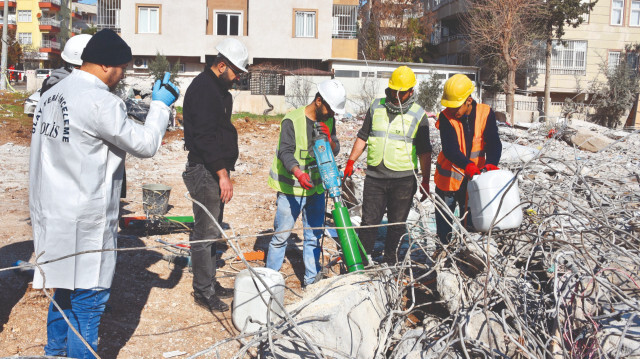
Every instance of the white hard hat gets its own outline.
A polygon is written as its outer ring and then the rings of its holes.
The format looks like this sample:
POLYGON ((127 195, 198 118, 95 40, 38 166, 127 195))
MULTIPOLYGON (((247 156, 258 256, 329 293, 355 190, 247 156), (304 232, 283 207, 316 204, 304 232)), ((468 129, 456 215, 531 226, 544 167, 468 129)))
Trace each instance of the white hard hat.
POLYGON ((66 62, 77 66, 81 66, 83 62, 81 58, 84 49, 92 36, 87 34, 80 34, 70 38, 65 44, 64 49, 61 55, 62 59, 66 62))
POLYGON ((216 46, 216 50, 230 61, 231 63, 244 72, 248 72, 246 68, 248 64, 248 51, 244 44, 239 41, 239 40, 231 38, 227 38, 222 41, 216 46))
POLYGON ((337 114, 345 114, 346 92, 344 87, 338 80, 332 79, 324 81, 317 85, 318 91, 322 97, 329 105, 332 110, 337 114))

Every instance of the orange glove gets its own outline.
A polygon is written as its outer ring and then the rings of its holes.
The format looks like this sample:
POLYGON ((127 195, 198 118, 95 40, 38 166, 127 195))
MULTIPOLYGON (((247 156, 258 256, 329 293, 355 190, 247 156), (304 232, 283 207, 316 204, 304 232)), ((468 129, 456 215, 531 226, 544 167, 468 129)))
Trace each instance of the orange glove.
POLYGON ((294 176, 296 177, 303 188, 308 190, 313 188, 313 185, 310 178, 309 174, 304 172, 298 168, 294 172, 294 176))
POLYGON ((422 195, 420 199, 420 202, 424 201, 427 198, 430 191, 429 188, 429 180, 427 179, 423 179, 421 184, 420 187, 420 191, 422 195))
POLYGON ((499 170, 500 169, 496 166, 492 164, 486 164, 483 169, 485 169, 487 171, 499 170))
POLYGON ((478 175, 482 173, 480 171, 478 168, 475 163, 471 162, 465 167, 465 173, 469 178, 473 178, 474 175, 478 175))
POLYGON ((346 164, 344 171, 343 183, 345 181, 347 177, 351 177, 353 173, 353 166, 355 162, 355 161, 349 159, 346 164))
POLYGON ((318 122, 318 127, 321 132, 326 136, 330 144, 332 143, 331 134, 331 132, 326 123, 322 122, 318 122))

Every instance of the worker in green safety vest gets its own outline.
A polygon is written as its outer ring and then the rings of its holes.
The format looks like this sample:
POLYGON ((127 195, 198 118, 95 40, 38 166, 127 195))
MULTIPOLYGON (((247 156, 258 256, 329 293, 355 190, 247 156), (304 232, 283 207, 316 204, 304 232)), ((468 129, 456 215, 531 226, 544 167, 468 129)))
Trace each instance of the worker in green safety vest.
POLYGON ((319 229, 304 229, 303 259, 305 265, 304 286, 312 284, 320 271, 319 259, 321 250, 319 242, 323 231, 319 227, 323 226, 325 206, 323 185, 313 157, 313 131, 314 127, 324 133, 329 140, 334 155, 338 153, 340 146, 335 132, 334 114, 341 114, 345 112, 346 93, 342 84, 336 80, 327 80, 317 85, 318 91, 310 104, 296 109, 288 113, 281 122, 279 141, 268 179, 268 185, 277 191, 277 208, 274 223, 275 232, 270 243, 265 266, 277 271, 282 267, 288 239, 298 217, 302 213, 303 227, 319 229))
MULTIPOLYGON (((417 170, 419 161, 422 172, 422 179, 420 187, 422 195, 421 201, 428 197, 432 149, 430 142, 428 121, 424 109, 415 103, 414 90, 417 81, 414 73, 408 66, 400 66, 392 74, 385 92, 386 97, 375 99, 366 115, 344 170, 345 179, 353 174, 354 163, 368 146, 366 176, 364 181, 361 226, 365 227, 360 229, 359 236, 367 253, 377 256, 374 247, 379 228, 367 228, 365 226, 380 224, 386 211, 389 224, 406 222, 417 187, 417 170)), ((399 241, 406 227, 402 225, 392 225, 387 228, 387 235, 384 248, 384 261, 391 264, 397 261, 396 257, 399 241)))

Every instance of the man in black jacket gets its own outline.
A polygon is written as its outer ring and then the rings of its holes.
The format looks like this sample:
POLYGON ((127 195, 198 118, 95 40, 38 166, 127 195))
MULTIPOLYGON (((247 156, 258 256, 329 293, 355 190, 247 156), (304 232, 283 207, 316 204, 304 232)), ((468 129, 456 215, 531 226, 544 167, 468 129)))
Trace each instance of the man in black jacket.
MULTIPOLYGON (((224 205, 232 199, 233 188, 229 173, 233 170, 238 157, 238 137, 237 132, 231 121, 233 99, 229 89, 241 73, 247 72, 248 52, 245 46, 238 40, 229 38, 217 45, 218 54, 213 64, 195 78, 187 90, 184 101, 184 135, 186 148, 189 152, 187 165, 182 177, 191 197, 205 206, 218 222, 222 224, 224 205)), ((234 290, 220 286, 215 277, 216 269, 216 247, 213 241, 192 243, 191 251, 194 297, 195 303, 211 311, 227 311, 230 307, 220 299, 232 297, 234 290)), ((221 233, 216 225, 202 208, 194 203, 193 208, 195 224, 190 241, 212 240, 221 237, 221 233)))

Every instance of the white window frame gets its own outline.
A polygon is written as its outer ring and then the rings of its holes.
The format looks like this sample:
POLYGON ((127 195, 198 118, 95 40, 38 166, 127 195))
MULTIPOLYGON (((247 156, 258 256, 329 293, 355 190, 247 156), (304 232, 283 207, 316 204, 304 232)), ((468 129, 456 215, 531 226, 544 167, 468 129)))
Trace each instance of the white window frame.
POLYGON ((294 37, 299 38, 316 38, 317 11, 309 10, 294 10, 294 37), (302 27, 298 27, 299 15, 303 20, 302 27), (313 20, 310 25, 308 21, 309 19, 313 20))
POLYGON ((611 0, 611 4, 610 25, 617 26, 622 26, 624 22, 624 13, 625 1, 623 0, 611 0), (616 12, 619 12, 619 21, 618 23, 614 23, 614 14, 616 14, 616 12), (620 3, 623 5, 620 7, 614 7, 616 3, 620 3))
POLYGON ((214 34, 221 36, 243 36, 243 12, 239 11, 231 11, 225 10, 227 11, 214 11, 214 34), (227 34, 218 34, 218 15, 227 15, 227 34), (230 35, 230 30, 231 22, 229 21, 231 16, 238 16, 238 35, 230 35))
POLYGON ((629 26, 634 27, 639 27, 640 25, 640 0, 632 0, 631 3, 630 15, 629 22, 629 26), (634 14, 635 16, 635 23, 631 22, 634 20, 634 14))
POLYGON ((619 65, 620 61, 620 57, 622 53, 621 51, 609 51, 608 54, 608 68, 609 70, 613 70, 619 65))
POLYGON ((160 34, 160 29, 161 25, 160 21, 161 17, 161 6, 138 6, 137 11, 138 11, 137 26, 137 33, 142 34, 160 34), (153 12, 158 17, 156 22, 157 28, 151 28, 151 21, 153 12), (143 28, 143 24, 142 20, 143 16, 147 16, 146 28, 143 28))
POLYGON ((18 22, 32 22, 32 14, 31 10, 18 10, 17 18, 18 22))
POLYGON ((29 45, 33 44, 32 33, 28 32, 18 32, 18 42, 22 45, 29 45))

